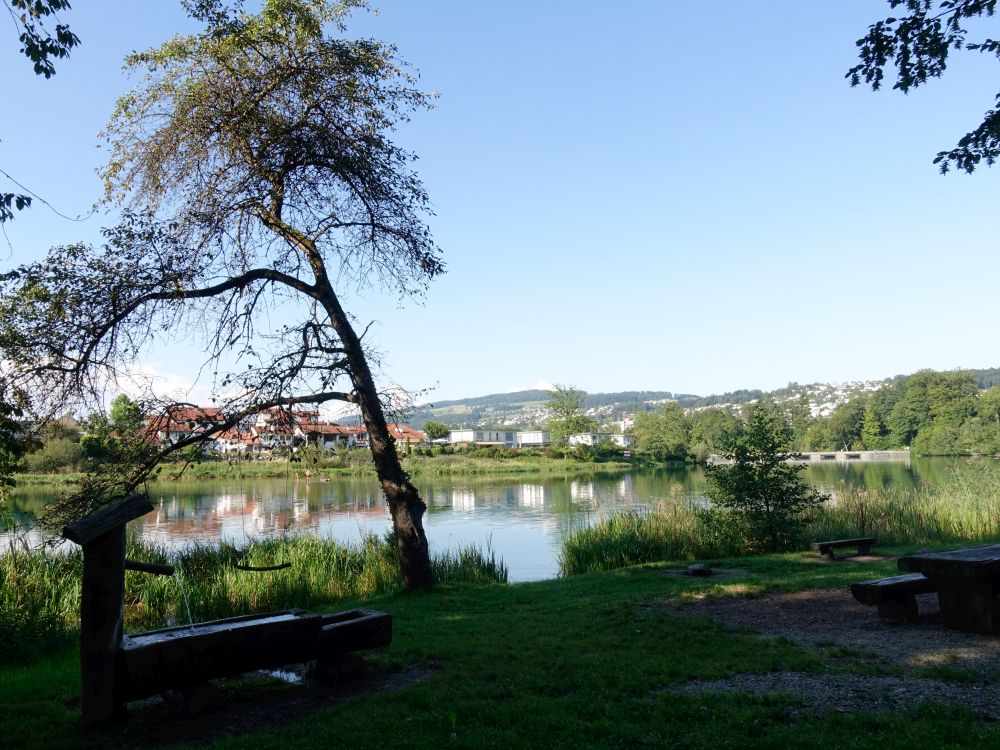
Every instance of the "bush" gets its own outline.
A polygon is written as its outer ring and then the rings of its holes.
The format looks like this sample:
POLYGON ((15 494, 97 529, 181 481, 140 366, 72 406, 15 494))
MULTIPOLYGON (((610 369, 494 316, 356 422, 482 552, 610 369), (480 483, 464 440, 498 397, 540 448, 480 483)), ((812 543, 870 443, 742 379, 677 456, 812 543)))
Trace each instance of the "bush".
POLYGON ((35 473, 52 473, 60 471, 73 471, 79 469, 83 456, 83 451, 80 444, 76 441, 68 438, 54 438, 47 441, 43 447, 25 457, 24 464, 27 471, 35 473))
POLYGON ((807 512, 828 498, 808 485, 800 475, 803 465, 787 463, 793 433, 783 415, 772 402, 760 401, 750 408, 747 420, 727 441, 724 455, 732 463, 721 465, 706 465, 705 471, 708 482, 707 494, 714 503, 707 513, 716 524, 743 538, 749 552, 773 552, 793 548, 800 542, 801 531, 807 521, 807 512))

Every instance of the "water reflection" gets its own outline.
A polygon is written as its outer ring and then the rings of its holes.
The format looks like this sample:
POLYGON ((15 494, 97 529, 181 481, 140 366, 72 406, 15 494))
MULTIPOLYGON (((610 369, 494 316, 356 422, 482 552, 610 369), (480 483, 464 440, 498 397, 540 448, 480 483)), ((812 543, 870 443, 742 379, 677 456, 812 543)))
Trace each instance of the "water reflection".
MULTIPOLYGON (((424 520, 432 548, 442 550, 468 544, 491 545, 507 562, 513 580, 530 580, 556 576, 558 549, 566 532, 622 509, 644 509, 667 497, 704 503, 705 477, 700 468, 679 466, 632 473, 627 475, 505 481, 489 478, 429 478, 416 483, 429 508, 424 520)), ((365 533, 383 534, 391 527, 378 482, 369 478, 347 478, 328 482, 279 480, 158 483, 150 488, 154 511, 134 524, 142 535, 170 546, 220 539, 240 545, 250 539, 288 533, 310 533, 356 542, 365 533)), ((900 463, 811 464, 805 471, 806 479, 835 497, 854 489, 910 488, 945 483, 956 460, 912 460, 910 467, 900 463)), ((29 527, 51 496, 51 488, 19 488, 14 497, 15 518, 22 527, 29 527)))

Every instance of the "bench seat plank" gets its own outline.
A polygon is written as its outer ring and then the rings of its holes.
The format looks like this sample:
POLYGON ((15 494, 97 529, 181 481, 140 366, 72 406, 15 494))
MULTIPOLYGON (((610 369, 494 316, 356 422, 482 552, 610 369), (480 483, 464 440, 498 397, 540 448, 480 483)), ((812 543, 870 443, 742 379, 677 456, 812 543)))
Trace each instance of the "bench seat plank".
POLYGON ((851 592, 855 599, 867 605, 876 605, 887 600, 899 600, 919 594, 934 593, 937 589, 935 582, 919 573, 912 573, 880 579, 874 579, 858 582, 851 585, 851 592))
POLYGON ((936 582, 918 573, 913 573, 881 579, 875 579, 856 583, 851 586, 852 595, 859 601, 868 605, 877 605, 878 616, 885 618, 898 620, 919 621, 919 610, 916 599, 917 594, 934 593, 937 589, 936 582))

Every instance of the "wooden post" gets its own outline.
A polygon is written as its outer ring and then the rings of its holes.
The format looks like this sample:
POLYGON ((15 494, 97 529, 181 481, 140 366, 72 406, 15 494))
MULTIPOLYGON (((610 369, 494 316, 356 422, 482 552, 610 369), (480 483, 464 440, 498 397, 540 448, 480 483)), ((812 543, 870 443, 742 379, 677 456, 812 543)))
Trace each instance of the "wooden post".
POLYGON ((84 546, 84 563, 81 609, 80 655, 82 692, 81 699, 83 718, 86 726, 110 722, 120 710, 121 704, 116 694, 116 674, 119 651, 123 636, 125 529, 123 525, 84 546))
POLYGON ((84 725, 91 726, 111 721, 123 708, 117 674, 123 635, 125 559, 125 527, 127 522, 153 510, 151 503, 143 495, 132 495, 64 527, 62 536, 83 546, 84 564, 82 587, 80 656, 82 693, 81 700, 84 725))

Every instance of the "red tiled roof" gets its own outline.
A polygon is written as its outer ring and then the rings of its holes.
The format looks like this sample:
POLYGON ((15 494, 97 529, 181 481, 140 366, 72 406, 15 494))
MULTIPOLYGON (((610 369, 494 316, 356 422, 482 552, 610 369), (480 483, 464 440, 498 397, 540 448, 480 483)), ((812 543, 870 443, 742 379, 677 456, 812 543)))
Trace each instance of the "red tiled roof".
POLYGON ((201 426, 223 421, 223 414, 221 409, 216 407, 178 407, 161 414, 146 415, 148 429, 155 431, 185 431, 191 428, 192 424, 201 426))
POLYGON ((315 422, 316 423, 300 424, 299 427, 305 434, 330 435, 346 435, 353 434, 352 428, 333 423, 315 422))
POLYGON ((415 441, 424 441, 428 439, 426 433, 418 431, 404 424, 398 424, 392 423, 388 425, 390 433, 394 438, 399 439, 415 441))

